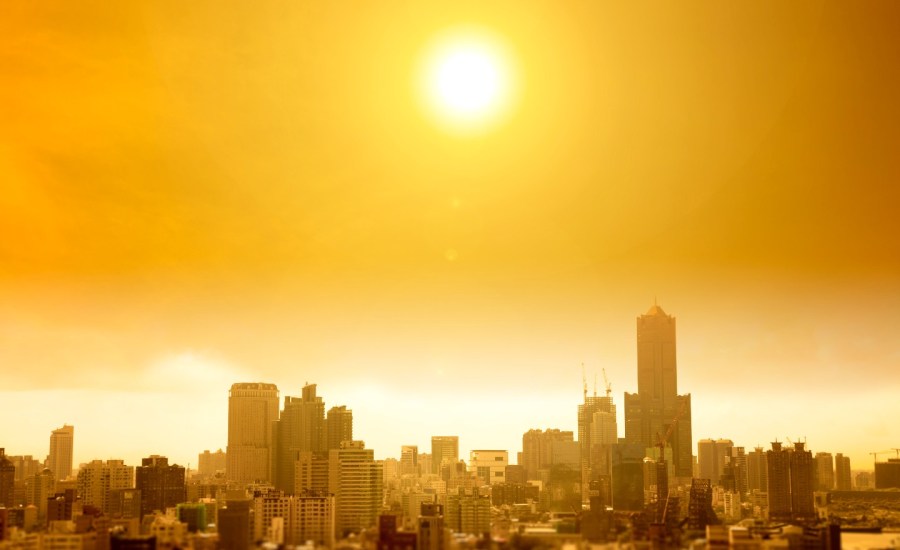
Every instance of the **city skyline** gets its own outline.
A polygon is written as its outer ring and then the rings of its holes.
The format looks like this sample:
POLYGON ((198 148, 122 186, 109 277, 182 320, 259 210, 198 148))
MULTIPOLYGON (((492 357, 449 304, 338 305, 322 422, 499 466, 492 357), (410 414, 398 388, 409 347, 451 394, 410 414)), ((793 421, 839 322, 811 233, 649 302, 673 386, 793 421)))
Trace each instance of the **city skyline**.
POLYGON ((0 370, 0 410, 16 421, 0 424, 0 444, 10 453, 46 457, 48 434, 63 425, 75 425, 74 464, 113 457, 134 466, 151 453, 194 468, 200 451, 228 448, 228 389, 236 382, 266 382, 293 397, 313 382, 328 403, 353 410, 353 436, 379 457, 397 456, 403 444, 428 450, 431 435, 458 435, 461 457, 473 449, 508 449, 513 463, 522 433, 537 427, 576 432, 584 363, 590 391, 604 369, 612 385, 620 436, 625 436, 626 393, 639 392, 634 321, 656 303, 678 319, 678 394, 690 394, 692 440, 727 438, 747 448, 805 436, 812 452, 844 453, 856 469, 872 469, 870 452, 897 447, 900 385, 900 185, 900 141, 899 2, 845 4, 830 1, 670 4, 589 2, 382 2, 362 6, 322 2, 240 5, 162 0, 149 4, 51 1, 0 4, 0 370))
MULTIPOLYGON (((423 449, 429 449, 428 444, 436 436, 453 434, 459 441, 459 458, 467 457, 471 450, 491 448, 503 448, 498 442, 517 442, 518 447, 514 444, 506 448, 510 455, 509 464, 516 464, 516 452, 521 450, 522 445, 521 438, 523 433, 530 429, 559 429, 571 431, 578 435, 578 415, 575 410, 578 401, 572 401, 567 408, 572 409, 568 419, 558 424, 549 423, 545 425, 535 424, 527 426, 520 422, 521 429, 517 432, 502 415, 492 416, 501 423, 505 421, 513 431, 497 429, 495 424, 488 424, 481 429, 492 435, 471 438, 467 437, 465 423, 456 424, 453 417, 447 420, 444 431, 439 430, 424 434, 420 429, 415 435, 404 432, 402 423, 393 424, 387 429, 377 427, 380 418, 378 411, 367 408, 360 408, 374 418, 365 419, 359 412, 355 413, 354 422, 359 424, 355 428, 355 438, 366 442, 367 448, 374 450, 376 459, 393 458, 400 458, 400 448, 405 445, 417 445, 423 449), (366 438, 363 429, 367 429, 374 437, 366 438), (396 441, 403 441, 398 445, 392 445, 396 441), (421 441, 411 440, 421 436, 421 441), (391 435, 385 437, 385 432, 391 435), (374 440, 378 443, 369 443, 374 440)), ((854 453, 853 449, 847 449, 848 445, 832 444, 827 446, 803 434, 790 433, 790 420, 782 417, 786 432, 770 435, 768 440, 749 441, 739 435, 742 431, 733 427, 722 427, 716 434, 693 433, 692 454, 699 457, 697 445, 699 441, 712 437, 716 439, 724 437, 737 441, 736 445, 744 446, 750 448, 757 446, 767 447, 773 440, 782 442, 790 438, 807 442, 810 448, 817 452, 840 453, 851 458, 854 471, 863 470, 871 470, 867 463, 872 462, 870 453, 890 448, 890 442, 885 438, 879 448, 854 453)), ((212 445, 197 450, 183 448, 174 452, 170 449, 154 450, 146 448, 142 450, 137 448, 124 459, 126 463, 138 464, 144 455, 152 453, 170 457, 182 457, 171 461, 182 466, 191 466, 193 470, 197 470, 197 456, 204 451, 228 448, 229 442, 218 445, 212 445)), ((293 390, 281 389, 276 382, 252 382, 244 381, 229 384, 231 391, 226 393, 234 394, 235 390, 244 392, 256 397, 259 391, 271 393, 272 406, 277 406, 278 410, 289 395, 306 395, 308 388, 304 387, 293 390)), ((589 382, 586 376, 587 371, 582 368, 579 372, 583 380, 582 389, 588 395, 600 396, 605 394, 605 386, 598 385, 597 374, 589 382)), ((73 467, 77 468, 79 463, 89 463, 93 460, 122 459, 121 453, 108 456, 102 454, 87 456, 78 453, 79 446, 76 442, 73 467)), ((560 419, 566 416, 559 411, 541 407, 531 418, 560 419)), ((671 317, 655 302, 646 313, 637 317, 640 327, 642 320, 656 316, 671 317)), ((624 440, 624 422, 625 414, 622 407, 618 407, 617 414, 618 436, 624 440)), ((27 452, 8 445, 6 454, 31 455, 40 458, 40 452, 27 452)), ((479 403, 475 401, 461 401, 456 408, 448 409, 453 412, 464 411, 479 403)), ((336 404, 330 394, 324 394, 330 399, 322 402, 321 397, 319 406, 323 415, 325 408, 331 408, 336 404)), ((111 447, 108 443, 98 444, 96 440, 88 444, 88 448, 98 449, 111 447)), ((304 386, 311 384, 311 395, 315 396, 315 388, 318 384, 314 382, 304 382, 304 386)), ((752 426, 750 432, 761 433, 768 428, 752 426)), ((231 414, 229 411, 224 417, 226 429, 231 419, 231 414)), ((638 366, 636 360, 633 370, 633 379, 637 379, 638 366)), ((340 405, 349 409, 354 409, 353 403, 349 402, 340 405)), ((417 396, 422 399, 429 398, 433 402, 437 396, 417 396)), ((837 438, 831 438, 832 442, 841 440, 844 436, 839 433, 837 438)), ((269 415, 279 416, 278 411, 267 411, 269 415)), ((520 419, 522 414, 509 414, 513 418, 520 419)), ((699 398, 700 402, 705 401, 702 397, 692 393, 693 398, 699 398)), ((264 458, 262 464, 269 464, 270 458, 264 458)), ((256 418, 245 413, 243 419, 256 418)), ((299 402, 299 397, 292 397, 292 402, 299 402)), ((701 411, 697 412, 700 417, 707 416, 701 411)), ((197 439, 191 433, 188 437, 192 440, 197 439)), ((240 408, 234 408, 235 414, 239 414, 240 408)), ((203 418, 214 420, 209 416, 204 414, 203 418)), ((324 446, 325 432, 321 434, 324 446)), ((225 398, 226 410, 229 399, 225 398)), ((73 428, 66 423, 66 429, 73 428)), ((53 430, 53 435, 60 431, 58 430, 53 430)), ((615 400, 616 392, 611 393, 615 400)), ((165 439, 171 438, 169 433, 165 439)), ((88 426, 87 432, 92 433, 88 426)), ((235 460, 235 455, 229 455, 235 460)), ((272 449, 265 452, 274 452, 272 449)), ((610 380, 611 385, 615 380, 610 380)))

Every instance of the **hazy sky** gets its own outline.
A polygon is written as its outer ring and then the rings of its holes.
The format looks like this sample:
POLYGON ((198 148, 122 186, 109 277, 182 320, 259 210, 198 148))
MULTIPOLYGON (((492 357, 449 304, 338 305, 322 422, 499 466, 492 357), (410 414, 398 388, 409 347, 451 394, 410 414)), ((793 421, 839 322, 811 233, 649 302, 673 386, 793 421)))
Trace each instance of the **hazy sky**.
POLYGON ((134 463, 154 452, 196 466, 196 453, 227 444, 227 389, 236 381, 273 381, 284 395, 298 395, 304 382, 318 383, 328 406, 345 404, 354 410, 354 433, 382 457, 397 456, 402 443, 428 450, 431 435, 459 434, 461 451, 477 448, 521 449, 521 434, 532 427, 575 429, 583 361, 591 378, 605 367, 620 408, 623 391, 637 390, 635 319, 656 300, 678 319, 679 391, 693 394, 693 439, 727 437, 746 447, 805 435, 812 450, 850 453, 854 469, 872 467, 869 452, 900 446, 900 73, 900 4, 823 2, 398 2, 129 3, 47 1, 0 4, 0 375, 0 444, 11 454, 46 455, 50 431, 66 422, 76 426, 75 462, 114 457, 134 463), (487 28, 513 55, 517 102, 505 120, 479 135, 455 136, 424 112, 414 82, 433 37, 460 24, 487 28))

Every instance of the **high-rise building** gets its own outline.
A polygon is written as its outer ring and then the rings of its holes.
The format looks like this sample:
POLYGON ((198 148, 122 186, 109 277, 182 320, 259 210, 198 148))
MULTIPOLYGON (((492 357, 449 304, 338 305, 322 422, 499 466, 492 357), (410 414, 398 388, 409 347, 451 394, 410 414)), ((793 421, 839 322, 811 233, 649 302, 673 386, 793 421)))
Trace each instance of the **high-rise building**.
POLYGON ((476 475, 482 484, 486 485, 503 483, 506 481, 505 476, 505 471, 508 464, 508 452, 504 450, 470 450, 469 471, 476 475))
POLYGON ((366 448, 363 441, 346 441, 341 444, 341 448, 329 450, 329 492, 335 496, 335 527, 337 536, 344 536, 351 532, 357 532, 375 525, 383 497, 383 464, 374 460, 374 451, 366 448))
POLYGON ((444 541, 445 537, 444 518, 444 505, 433 503, 422 503, 417 528, 417 550, 444 550, 445 546, 444 541))
MULTIPOLYGON (((6 457, 4 448, 0 448, 0 508, 13 508, 15 504, 15 497, 14 490, 15 486, 16 470, 14 464, 6 457)), ((0 531, 0 540, 2 540, 3 533, 0 531)))
POLYGON ((835 488, 839 491, 847 491, 851 490, 851 476, 850 459, 842 454, 838 452, 835 456, 835 488))
POLYGON ((887 489, 900 488, 900 458, 890 458, 885 462, 875 462, 875 489, 887 489))
POLYGON ((134 467, 125 465, 123 460, 109 460, 105 462, 101 460, 94 460, 79 469, 77 477, 77 492, 84 505, 94 506, 105 514, 110 513, 110 496, 112 490, 134 488, 134 467))
POLYGON ((316 395, 316 384, 308 384, 302 388, 301 398, 285 396, 283 409, 276 425, 276 449, 275 488, 290 494, 294 489, 294 475, 295 465, 300 452, 326 453, 327 437, 325 426, 325 404, 323 399, 316 395))
POLYGON ((293 495, 322 495, 327 494, 329 485, 329 458, 328 453, 314 453, 310 451, 304 451, 299 453, 295 466, 294 486, 293 495))
POLYGON ((758 491, 763 492, 767 491, 768 483, 766 453, 762 447, 755 447, 754 451, 748 453, 747 458, 748 480, 748 491, 758 491))
POLYGON ((815 520, 816 514, 814 500, 815 474, 812 454, 809 450, 805 450, 805 442, 796 442, 790 456, 791 500, 793 519, 800 521, 810 521, 815 520))
POLYGON ((446 498, 445 513, 445 527, 456 533, 479 535, 490 532, 490 522, 491 502, 490 497, 478 495, 477 491, 470 493, 460 492, 456 494, 448 494, 446 498))
POLYGON ((335 449, 339 449, 341 442, 353 440, 353 422, 352 411, 345 406, 335 406, 328 410, 326 421, 327 442, 326 446, 327 450, 335 449))
POLYGON ((611 484, 613 509, 618 512, 627 511, 642 511, 644 507, 644 468, 645 448, 639 444, 619 443, 613 447, 612 456, 612 471, 611 484))
POLYGON ((403 445, 401 447, 400 466, 400 475, 418 475, 418 447, 414 445, 403 445))
POLYGON ((698 450, 699 477, 702 479, 709 479, 712 486, 719 485, 721 476, 732 452, 733 442, 729 439, 720 439, 716 440, 708 439, 699 440, 697 444, 698 450))
POLYGON ((64 480, 71 476, 73 461, 74 435, 74 427, 69 425, 64 426, 52 431, 50 438, 50 448, 47 466, 53 473, 57 481, 64 480))
POLYGON ((520 463, 524 468, 526 480, 540 480, 539 471, 550 467, 553 461, 554 447, 558 442, 574 442, 574 433, 570 431, 562 431, 558 429, 550 429, 544 430, 532 429, 522 435, 523 449, 520 463))
POLYGON ((258 481, 271 481, 273 477, 273 424, 278 418, 278 408, 279 394, 276 385, 264 383, 237 383, 232 385, 229 395, 228 444, 226 450, 226 477, 231 481, 246 484, 258 481))
POLYGON ((655 446, 658 436, 664 436, 673 427, 668 443, 673 449, 674 472, 676 477, 688 478, 692 476, 691 394, 677 395, 676 345, 675 318, 665 313, 658 305, 653 305, 648 312, 637 319, 638 392, 634 394, 625 392, 625 438, 628 443, 640 444, 647 448, 655 446))
POLYGON ((589 482, 593 479, 610 474, 610 447, 617 442, 616 409, 611 395, 597 396, 596 391, 593 396, 588 395, 586 383, 584 389, 584 402, 578 406, 578 440, 580 456, 581 490, 583 499, 587 503, 589 482))
POLYGON ((440 475, 442 466, 447 463, 454 464, 459 461, 459 443, 458 436, 433 436, 431 440, 432 469, 432 473, 440 475))
POLYGON ((766 452, 767 464, 767 492, 769 520, 777 522, 784 521, 791 521, 792 517, 791 490, 790 450, 782 448, 781 442, 772 442, 772 449, 766 452))
POLYGON ((820 452, 815 455, 814 461, 815 473, 816 477, 815 490, 820 491, 831 491, 835 488, 834 469, 834 462, 832 453, 820 452))
POLYGON ((176 464, 170 465, 167 458, 157 455, 151 455, 150 457, 142 459, 142 464, 135 469, 135 486, 141 493, 141 512, 142 516, 156 511, 165 512, 167 508, 173 508, 186 500, 185 481, 185 468, 176 464))
POLYGON ((198 474, 203 477, 212 477, 221 472, 225 472, 227 465, 227 458, 226 453, 219 449, 215 452, 205 450, 198 455, 198 474))
POLYGON ((794 448, 784 449, 780 442, 773 442, 771 451, 767 451, 768 501, 768 512, 770 521, 810 521, 816 518, 813 493, 815 477, 812 453, 804 448, 805 444, 801 442, 794 443, 794 448))

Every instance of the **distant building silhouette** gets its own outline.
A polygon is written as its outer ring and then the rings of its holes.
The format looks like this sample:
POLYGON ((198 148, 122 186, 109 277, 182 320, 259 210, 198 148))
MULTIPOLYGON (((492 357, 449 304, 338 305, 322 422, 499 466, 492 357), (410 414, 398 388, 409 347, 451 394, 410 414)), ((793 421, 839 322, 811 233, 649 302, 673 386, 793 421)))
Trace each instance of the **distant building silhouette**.
POLYGON ((0 507, 11 508, 15 506, 15 494, 16 468, 12 461, 6 457, 4 448, 0 448, 0 507))
POLYGON ((720 439, 716 440, 708 439, 703 439, 698 441, 697 445, 698 451, 699 478, 710 480, 712 486, 718 485, 726 463, 731 455, 731 450, 734 445, 732 440, 728 439, 720 439))
POLYGON ((227 466, 227 454, 219 448, 216 452, 212 452, 205 450, 198 455, 198 475, 205 477, 214 477, 218 472, 225 473, 227 466))
POLYGON ((526 480, 541 480, 540 470, 547 470, 554 462, 554 458, 559 455, 563 446, 575 443, 573 431, 562 431, 558 429, 550 429, 544 430, 532 429, 523 434, 522 442, 523 446, 522 457, 520 462, 523 467, 526 480))
POLYGON ((637 394, 625 393, 625 438, 628 443, 639 444, 648 449, 657 443, 657 437, 666 434, 677 415, 681 415, 668 442, 672 446, 675 477, 692 478, 692 443, 690 394, 677 395, 676 343, 675 318, 665 313, 657 304, 637 319, 638 390, 637 394))
POLYGON ((141 466, 136 468, 135 475, 135 486, 141 493, 141 516, 157 511, 165 513, 167 508, 174 508, 177 504, 185 502, 185 468, 178 465, 170 465, 167 458, 159 455, 153 455, 143 459, 141 466))
POLYGON ((353 440, 353 420, 352 411, 345 406, 335 406, 328 410, 326 421, 327 442, 326 446, 327 450, 335 449, 339 449, 341 442, 353 440))
POLYGON ((275 451, 276 462, 275 475, 275 487, 289 494, 293 493, 295 464, 300 452, 326 453, 327 437, 325 422, 325 404, 323 399, 316 395, 316 384, 308 384, 302 388, 301 398, 285 396, 283 409, 276 424, 275 451))
POLYGON ((835 456, 835 488, 839 491, 850 491, 852 487, 851 484, 851 472, 850 459, 842 454, 838 452, 835 456))
POLYGON ((440 475, 442 466, 447 463, 454 464, 459 461, 459 441, 458 436, 432 436, 431 441, 432 473, 440 475))
POLYGON ((58 481, 67 479, 71 476, 73 463, 74 433, 74 427, 69 425, 64 426, 52 431, 50 438, 50 445, 47 466, 54 474, 54 478, 58 481))
POLYGON ((875 462, 875 489, 900 489, 900 458, 892 458, 884 462, 875 462))
POLYGON ((414 445, 403 445, 401 448, 399 471, 400 475, 418 475, 418 447, 414 445))
POLYGON ((95 460, 82 466, 77 473, 77 483, 78 493, 82 500, 84 505, 94 506, 107 515, 110 511, 110 495, 113 490, 133 488, 135 471, 134 467, 125 465, 123 460, 109 460, 105 462, 101 460, 95 460))
POLYGON ((645 448, 639 444, 619 443, 612 448, 612 505, 615 512, 634 511, 644 511, 644 468, 645 448))
POLYGON ((767 463, 765 450, 761 447, 755 447, 753 451, 747 454, 748 484, 748 488, 749 492, 756 491, 766 492, 768 487, 767 463))
POLYGON ((820 491, 831 491, 835 489, 834 468, 834 461, 832 453, 820 452, 815 454, 814 461, 815 475, 816 477, 815 490, 820 491))
POLYGON ((768 497, 768 507, 769 519, 776 522, 811 521, 816 518, 813 493, 815 477, 812 453, 804 448, 805 444, 801 442, 795 443, 793 448, 783 448, 780 442, 773 442, 771 451, 767 451, 768 497))
POLYGON ((228 444, 226 450, 226 477, 231 481, 246 484, 258 481, 272 482, 274 460, 272 428, 273 424, 278 418, 279 393, 276 385, 265 383, 237 383, 232 385, 229 395, 228 444))
POLYGON ((365 447, 363 441, 344 441, 339 449, 329 450, 329 492, 335 496, 335 516, 336 532, 340 537, 375 525, 383 498, 383 464, 374 460, 374 451, 365 447))

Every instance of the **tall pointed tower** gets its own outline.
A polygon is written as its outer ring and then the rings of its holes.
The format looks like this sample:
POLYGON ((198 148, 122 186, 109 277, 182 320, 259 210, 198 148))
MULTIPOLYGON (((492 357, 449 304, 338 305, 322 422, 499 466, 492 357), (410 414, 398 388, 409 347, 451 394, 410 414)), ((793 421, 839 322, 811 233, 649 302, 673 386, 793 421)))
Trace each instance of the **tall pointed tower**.
POLYGON ((667 442, 672 449, 675 476, 685 478, 692 477, 692 448, 690 394, 677 395, 677 382, 675 318, 665 313, 662 308, 655 304, 646 313, 637 318, 638 393, 634 394, 625 393, 625 438, 628 443, 640 444, 648 448, 657 444, 657 436, 664 437, 677 416, 677 421, 667 442))

